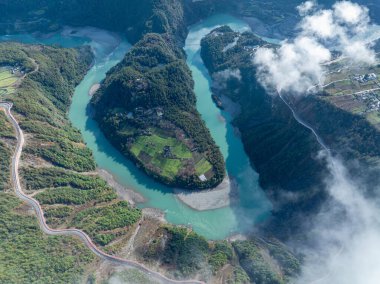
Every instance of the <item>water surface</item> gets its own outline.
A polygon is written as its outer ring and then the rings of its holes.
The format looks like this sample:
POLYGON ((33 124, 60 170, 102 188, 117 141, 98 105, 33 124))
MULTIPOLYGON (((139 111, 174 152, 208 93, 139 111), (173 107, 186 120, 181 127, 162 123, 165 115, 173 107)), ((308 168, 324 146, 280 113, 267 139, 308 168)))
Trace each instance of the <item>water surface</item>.
POLYGON ((171 223, 191 226, 195 231, 209 239, 222 239, 236 233, 244 233, 252 229, 256 223, 261 221, 269 215, 271 206, 258 184, 258 175, 251 167, 247 156, 244 151, 240 138, 236 135, 230 122, 231 118, 229 114, 218 109, 211 99, 210 84, 210 78, 200 58, 200 40, 211 30, 221 25, 228 25, 236 31, 242 31, 249 30, 249 25, 233 17, 226 15, 217 15, 190 27, 189 35, 186 41, 185 51, 188 57, 187 63, 193 73, 197 98, 197 107, 217 144, 220 148, 226 161, 227 173, 237 181, 239 194, 239 199, 236 204, 225 208, 200 212, 190 208, 177 199, 170 188, 156 182, 147 176, 121 155, 105 138, 94 121, 88 116, 88 106, 90 99, 88 92, 93 84, 101 82, 105 77, 107 71, 121 61, 131 46, 126 40, 112 33, 92 28, 81 28, 74 31, 67 29, 62 33, 58 33, 50 37, 41 39, 28 34, 11 36, 0 36, 0 41, 13 40, 27 43, 58 44, 65 47, 70 47, 90 44, 95 54, 95 63, 75 90, 71 107, 69 113, 71 123, 80 130, 87 145, 93 152, 96 161, 99 167, 108 171, 123 185, 143 195, 147 201, 138 205, 140 208, 149 207, 159 208, 165 213, 166 219, 171 223))

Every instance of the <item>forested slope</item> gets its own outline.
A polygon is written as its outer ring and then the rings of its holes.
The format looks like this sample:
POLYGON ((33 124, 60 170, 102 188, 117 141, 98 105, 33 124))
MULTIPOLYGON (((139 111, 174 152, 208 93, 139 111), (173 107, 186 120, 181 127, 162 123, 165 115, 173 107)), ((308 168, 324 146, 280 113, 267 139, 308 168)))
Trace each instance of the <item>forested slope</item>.
POLYGON ((204 16, 209 14, 217 9, 225 6, 224 2, 209 0, 204 1, 180 0, 112 0, 108 1, 96 0, 72 0, 68 1, 52 0, 44 0, 40 1, 28 0, 17 0, 13 1, 0 1, 0 32, 10 33, 26 31, 34 31, 38 30, 42 32, 55 31, 64 25, 85 26, 93 26, 114 31, 121 32, 126 35, 131 42, 137 42, 143 34, 152 32, 159 33, 169 33, 179 40, 184 40, 187 32, 187 26, 191 23, 200 19, 204 16))
POLYGON ((323 188, 323 177, 326 172, 323 161, 317 158, 319 152, 321 148, 312 133, 297 122, 288 108, 278 97, 267 94, 255 79, 255 68, 250 57, 255 47, 267 44, 251 33, 238 34, 234 32, 228 27, 222 27, 215 30, 202 40, 202 48, 201 55, 208 69, 212 75, 214 84, 213 91, 216 96, 223 100, 224 95, 240 105, 240 113, 234 118, 234 124, 240 130, 245 148, 255 168, 260 175, 260 183, 274 204, 274 220, 276 225, 272 228, 282 237, 289 235, 300 224, 299 219, 316 210, 325 196, 323 188), (233 43, 237 43, 226 51, 225 47, 233 43))
MULTIPOLYGON (((22 162, 20 172, 22 179, 22 185, 28 194, 32 194, 40 203, 44 211, 48 224, 52 227, 68 228, 73 227, 84 230, 101 246, 107 245, 116 239, 125 238, 131 228, 141 217, 141 210, 134 208, 126 202, 118 199, 115 191, 95 173, 95 163, 91 151, 86 147, 78 130, 72 127, 68 119, 67 114, 74 88, 82 79, 92 62, 93 58, 89 48, 83 47, 76 49, 69 49, 37 45, 28 45, 13 43, 0 43, 0 66, 11 69, 24 75, 12 86, 12 91, 2 93, 0 99, 13 103, 12 111, 25 135, 26 139, 21 158, 22 162)), ((45 242, 54 240, 54 249, 60 250, 61 239, 44 237, 45 242)), ((88 252, 83 253, 81 248, 78 254, 72 253, 77 257, 84 257, 88 252)), ((52 261, 59 263, 54 259, 54 250, 51 255, 46 252, 46 257, 51 257, 52 261)), ((9 135, 6 127, 2 129, 2 136, 9 135)), ((67 241, 65 250, 71 249, 71 241, 67 241)), ((74 273, 78 273, 84 270, 79 266, 74 273)), ((70 274, 69 267, 60 269, 70 274)), ((58 277, 56 272, 52 273, 51 277, 58 277)), ((8 155, 15 149, 9 149, 8 155)), ((37 242, 38 238, 30 241, 37 242)), ((37 230, 36 226, 30 230, 37 230)), ((9 248, 4 248, 9 253, 9 248)))
POLYGON ((95 117, 104 133, 121 152, 131 158, 151 176, 169 185, 193 189, 212 187, 220 183, 224 177, 225 168, 223 158, 219 150, 195 107, 196 99, 193 89, 193 81, 189 70, 178 48, 167 40, 168 36, 157 34, 147 34, 139 41, 119 64, 110 70, 101 88, 93 97, 92 104, 96 112, 95 117))
MULTIPOLYGON (((11 158, 16 146, 16 139, 13 127, 4 113, 0 110, 0 192, 0 252, 0 283, 72 283, 83 280, 85 271, 95 258, 80 241, 72 238, 46 236, 40 229, 35 216, 31 215, 30 211, 13 193, 10 174, 11 158)), ((0 94, 0 101, 6 100, 14 102, 18 119, 35 130, 39 127, 45 131, 45 136, 40 132, 35 131, 31 133, 26 130, 28 143, 37 135, 41 139, 51 140, 57 134, 70 135, 67 130, 57 130, 53 124, 62 124, 58 116, 56 121, 49 121, 51 110, 63 115, 67 109, 73 87, 82 77, 86 71, 92 57, 88 50, 63 50, 52 48, 45 49, 39 46, 28 47, 16 44, 0 44, 0 66, 6 66, 7 69, 16 67, 27 73, 33 72, 39 66, 42 74, 31 74, 29 78, 22 81, 22 77, 13 85, 8 87, 0 94), (59 61, 65 55, 67 66, 59 61), (58 106, 62 106, 62 110, 53 107, 52 101, 58 106), (54 91, 44 91, 49 89, 54 87, 54 91), (62 69, 57 68, 57 64, 61 65, 62 69), (46 116, 47 122, 41 121, 46 116), (51 107, 48 111, 46 107, 51 107)), ((45 154, 50 153, 53 161, 58 161, 57 154, 45 148, 45 154)), ((83 164, 87 167, 93 167, 93 161, 83 164)), ((83 155, 91 161, 91 153, 83 155)), ((77 132, 73 131, 76 136, 80 139, 77 132)), ((62 137, 55 137, 56 142, 62 137)), ((70 129, 69 125, 66 121, 66 127, 70 129)), ((39 156, 43 156, 42 151, 39 156)))

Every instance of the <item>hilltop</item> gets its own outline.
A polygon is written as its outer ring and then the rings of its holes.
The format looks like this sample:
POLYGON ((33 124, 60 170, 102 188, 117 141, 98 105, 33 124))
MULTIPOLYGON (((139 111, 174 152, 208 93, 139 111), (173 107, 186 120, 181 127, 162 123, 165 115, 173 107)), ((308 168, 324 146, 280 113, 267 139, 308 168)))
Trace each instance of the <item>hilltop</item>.
POLYGON ((195 107, 196 99, 193 89, 194 84, 189 70, 176 47, 170 45, 164 37, 158 34, 148 34, 135 45, 122 61, 109 72, 99 91, 93 96, 92 103, 95 110, 95 118, 108 139, 124 154, 132 159, 148 174, 165 184, 181 188, 198 189, 215 187, 223 180, 225 173, 224 159, 195 107))

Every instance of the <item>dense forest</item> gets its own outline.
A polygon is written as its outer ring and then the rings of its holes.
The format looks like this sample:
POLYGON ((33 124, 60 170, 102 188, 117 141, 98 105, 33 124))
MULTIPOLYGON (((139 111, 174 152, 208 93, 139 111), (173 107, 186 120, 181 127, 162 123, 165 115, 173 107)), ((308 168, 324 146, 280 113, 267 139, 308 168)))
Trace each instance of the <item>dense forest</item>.
POLYGON ((185 1, 171 0, 113 0, 109 1, 93 0, 72 0, 68 1, 52 0, 43 0, 39 1, 29 0, 17 0, 15 1, 0 1, 0 31, 4 31, 7 33, 14 31, 34 31, 38 30, 42 32, 54 31, 58 29, 63 25, 86 26, 93 26, 119 32, 126 34, 129 40, 134 43, 138 41, 144 34, 153 32, 170 34, 180 41, 185 39, 188 25, 215 11, 226 6, 228 1, 217 1, 211 0, 201 1, 183 0, 185 1))
POLYGON ((249 240, 227 242, 229 241, 220 241, 208 242, 202 237, 187 228, 168 225, 163 225, 157 229, 152 236, 149 236, 149 242, 135 249, 141 254, 141 259, 148 263, 155 261, 163 267, 168 267, 170 272, 188 277, 195 274, 201 275, 208 279, 211 272, 216 279, 225 279, 220 283, 243 284, 251 283, 274 284, 285 284, 298 274, 300 270, 300 262, 285 246, 276 240, 271 238, 267 239, 252 238, 249 240))
POLYGON ((0 193, 0 264, 0 283, 76 283, 82 280, 85 270, 94 259, 94 255, 78 240, 72 238, 47 236, 40 229, 36 218, 25 213, 21 206, 21 202, 13 194, 7 193, 0 193))
POLYGON ((91 100, 95 110, 95 117, 106 136, 121 152, 130 157, 150 175, 159 180, 169 185, 193 189, 214 187, 223 180, 225 173, 224 159, 195 107, 196 99, 193 89, 193 81, 189 70, 178 48, 170 43, 165 35, 155 34, 146 34, 143 39, 136 44, 120 63, 108 72, 107 76, 100 89, 91 100), (204 175, 207 180, 200 180, 199 175, 204 175), (165 150, 170 153, 165 156, 165 150))
POLYGON ((5 113, 0 110, 0 139, 1 137, 0 144, 0 192, 9 189, 10 185, 10 170, 11 156, 11 152, 15 144, 15 138, 12 126, 7 119, 5 113))
MULTIPOLYGON (((158 0, 124 1, 120 0, 102 1, 15 0, 11 1, 0 1, 1 31, 55 31, 63 24, 78 25, 91 25, 124 33, 135 45, 120 64, 113 68, 92 100, 96 118, 107 137, 121 151, 133 159, 151 175, 167 184, 203 188, 217 185, 224 177, 224 161, 195 107, 195 98, 191 76, 180 47, 186 35, 188 25, 215 11, 244 10, 243 15, 281 20, 282 12, 272 13, 273 4, 249 1, 243 7, 239 1, 194 1, 158 0), (159 158, 148 148, 161 144, 165 159, 159 158), (208 182, 198 180, 199 173, 205 173, 208 182), (165 168, 165 172, 157 174, 156 167, 165 168), (180 172, 178 168, 187 165, 187 172, 180 172), (257 9, 257 4, 266 6, 268 10, 257 9), (153 167, 146 167, 146 160, 152 161, 153 167), (177 175, 175 181, 168 179, 173 173, 177 175), (164 159, 177 161, 162 164, 164 159), (180 144, 172 143, 174 137, 180 144)), ((83 143, 80 133, 69 124, 66 115, 74 86, 80 81, 93 59, 87 47, 77 50, 39 46, 35 48, 14 44, 0 44, 0 65, 21 65, 27 74, 39 66, 39 71, 26 77, 15 96, 6 98, 13 102, 22 129, 33 138, 27 143, 23 157, 25 163, 22 169, 23 183, 29 193, 33 193, 45 209, 45 217, 51 226, 83 228, 99 245, 114 253, 119 247, 112 245, 134 227, 142 215, 141 211, 118 199, 114 190, 94 173, 95 165, 91 152, 83 143)), ((275 204, 275 221, 272 231, 285 238, 297 225, 297 216, 306 212, 324 198, 324 192, 317 187, 324 168, 323 162, 316 159, 319 147, 311 133, 299 126, 283 103, 267 95, 254 79, 254 71, 247 48, 264 43, 250 33, 240 35, 223 26, 219 31, 222 35, 214 38, 209 36, 202 43, 202 56, 214 79, 214 93, 219 96, 225 95, 241 105, 241 113, 233 121, 241 132, 245 148, 260 176, 260 182, 275 204), (227 81, 223 90, 218 83, 232 70, 234 74, 227 81), (224 48, 233 42, 239 36, 237 44, 223 53, 224 48), (287 200, 290 195, 298 198, 287 200)), ((204 269, 218 275, 221 270, 228 271, 227 283, 285 283, 299 271, 299 261, 282 244, 273 239, 255 239, 232 242, 209 242, 187 228, 164 225, 159 228, 155 237, 140 249, 142 262, 158 261, 176 277, 193 275, 204 269)), ((82 274, 84 265, 90 261, 85 253, 74 269, 66 258, 61 262, 65 269, 57 265, 57 270, 65 272, 63 282, 73 282, 72 273, 82 274)), ((10 156, 10 149, 3 150, 0 142, 0 156, 7 160, 10 156)), ((54 239, 53 254, 60 249, 60 239, 54 239)), ((19 279, 26 279, 25 269, 18 274, 19 279)), ((6 217, 14 213, 12 206, 8 206, 6 217)), ((52 243, 44 244, 46 236, 38 240, 45 247, 52 243)), ((2 158, 0 168, 7 168, 2 158)), ((6 173, 0 182, 9 179, 6 173)), ((282 3, 287 13, 290 7, 282 3)), ((55 271, 48 277, 55 277, 55 271)))
MULTIPOLYGON (((141 218, 141 210, 133 207, 125 201, 119 200, 115 191, 94 172, 96 166, 91 151, 86 147, 78 130, 72 127, 68 119, 67 114, 74 88, 82 79, 92 62, 93 57, 89 47, 73 49, 36 45, 27 45, 15 43, 0 43, 0 66, 19 69, 25 74, 14 87, 13 91, 1 95, 1 100, 5 100, 13 103, 12 111, 19 123, 27 139, 23 149, 21 174, 23 187, 30 193, 35 193, 35 197, 42 205, 48 224, 53 227, 74 227, 85 230, 100 246, 106 246, 116 239, 124 238, 129 231, 141 218)), ((27 255, 23 261, 25 268, 19 270, 9 267, 4 277, 12 277, 11 284, 18 279, 23 282, 35 281, 36 274, 29 275, 34 268, 46 271, 46 279, 42 282, 56 282, 59 273, 63 283, 74 282, 83 274, 84 267, 93 259, 93 255, 82 246, 68 238, 63 242, 61 238, 41 237, 36 221, 33 221, 33 226, 20 224, 33 217, 23 217, 16 222, 10 223, 16 202, 12 201, 13 207, 9 207, 5 214, 1 214, 1 222, 8 225, 3 228, 10 228, 2 244, 7 254, 27 255), (8 244, 14 242, 15 234, 19 234, 18 245, 13 253, 8 244), (29 266, 25 264, 34 252, 40 256, 36 259, 30 260, 33 265, 29 266), (22 242, 35 248, 38 252, 32 250, 20 251, 25 249, 22 242), (56 270, 44 267, 50 263, 47 258, 55 264, 56 270), (19 271, 17 275, 7 275, 12 272, 19 271), (64 257, 60 256, 67 251, 68 255, 64 257), (34 237, 24 237, 25 233, 34 237), (49 250, 41 249, 50 246, 49 250)), ((2 112, 0 116, 1 135, 0 152, 3 158, 0 166, 6 170, 1 172, 2 189, 9 189, 9 158, 14 148, 13 131, 2 112)), ((11 194, 7 193, 10 199, 15 199, 11 194)))
MULTIPOLYGON (((334 153, 345 160, 352 175, 360 174, 361 178, 370 186, 367 187, 374 190, 380 182, 380 177, 378 167, 380 163, 380 139, 379 130, 364 117, 341 109, 328 100, 332 97, 319 96, 315 97, 307 97, 293 102, 298 112, 302 117, 306 121, 315 127, 325 142, 330 146, 334 153)), ((370 194, 375 192, 367 192, 370 194)))
POLYGON ((241 34, 234 32, 228 27, 220 27, 203 39, 201 55, 213 78, 213 93, 222 99, 224 95, 240 105, 240 112, 234 119, 234 125, 239 128, 246 151, 258 173, 261 185, 274 204, 274 223, 272 229, 281 238, 294 234, 294 230, 300 223, 298 218, 305 218, 309 212, 314 211, 325 197, 321 180, 326 171, 323 160, 317 159, 320 146, 311 132, 295 121, 290 110, 286 106, 278 97, 267 94, 255 79, 255 69, 249 55, 256 46, 267 44, 249 32, 241 34), (225 47, 237 40, 236 45, 225 51, 225 47), (293 196, 288 200, 285 196, 293 196))

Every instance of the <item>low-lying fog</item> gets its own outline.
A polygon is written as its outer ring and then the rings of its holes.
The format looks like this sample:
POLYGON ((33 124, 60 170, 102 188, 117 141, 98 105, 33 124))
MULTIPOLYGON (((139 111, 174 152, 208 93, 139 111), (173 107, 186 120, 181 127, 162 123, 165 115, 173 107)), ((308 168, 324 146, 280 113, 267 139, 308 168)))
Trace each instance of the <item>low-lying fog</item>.
MULTIPOLYGON (((362 194, 366 191, 366 184, 362 182, 360 176, 350 176, 343 162, 332 156, 326 148, 321 153, 321 159, 326 159, 330 174, 325 180, 330 198, 323 207, 320 213, 312 220, 307 221, 312 224, 313 229, 309 233, 309 245, 305 248, 300 248, 305 257, 301 276, 294 282, 298 283, 371 284, 380 283, 380 206, 377 198, 368 199, 362 194)), ((301 17, 295 38, 283 41, 278 49, 261 48, 255 53, 254 62, 258 68, 257 75, 261 83, 267 90, 275 95, 284 92, 299 96, 304 95, 313 95, 314 86, 323 83, 325 70, 324 65, 333 60, 332 51, 337 51, 343 56, 351 59, 352 63, 356 63, 372 65, 377 63, 372 41, 380 37, 380 27, 371 22, 368 8, 364 6, 348 1, 338 1, 330 8, 321 8, 316 1, 308 1, 297 7, 301 17)))

